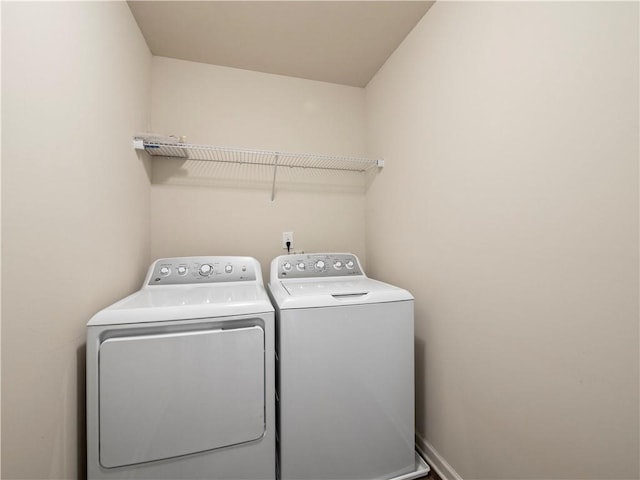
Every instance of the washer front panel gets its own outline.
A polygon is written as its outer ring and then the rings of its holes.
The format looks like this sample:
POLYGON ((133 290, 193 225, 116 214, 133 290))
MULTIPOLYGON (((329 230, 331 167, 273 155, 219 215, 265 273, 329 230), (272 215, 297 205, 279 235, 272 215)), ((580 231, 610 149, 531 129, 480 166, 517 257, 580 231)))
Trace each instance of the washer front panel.
POLYGON ((206 330, 112 337, 104 340, 99 347, 99 461, 104 468, 124 466, 185 455, 253 441, 261 438, 265 432, 265 331, 257 325, 243 328, 206 330))
POLYGON ((278 325, 279 463, 281 480, 373 480, 388 479, 411 472, 414 466, 414 338, 413 301, 320 308, 283 310, 279 312, 278 325))

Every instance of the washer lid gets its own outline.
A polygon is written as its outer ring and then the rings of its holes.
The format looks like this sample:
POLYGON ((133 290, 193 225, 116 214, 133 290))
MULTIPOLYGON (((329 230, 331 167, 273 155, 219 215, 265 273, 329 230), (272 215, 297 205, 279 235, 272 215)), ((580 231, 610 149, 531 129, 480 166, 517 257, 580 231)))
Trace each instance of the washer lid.
POLYGON ((412 295, 406 290, 375 280, 365 277, 358 278, 324 279, 307 279, 285 280, 280 282, 281 294, 277 294, 276 289, 272 288, 276 302, 280 308, 308 308, 330 306, 338 306, 348 304, 361 304, 413 300, 412 295))
POLYGON ((359 278, 357 279, 345 279, 337 280, 331 279, 324 281, 317 281, 286 280, 281 282, 283 286, 289 294, 294 297, 302 297, 320 295, 335 295, 344 296, 349 295, 354 296, 367 294, 371 291, 380 290, 379 286, 367 281, 368 279, 359 278))

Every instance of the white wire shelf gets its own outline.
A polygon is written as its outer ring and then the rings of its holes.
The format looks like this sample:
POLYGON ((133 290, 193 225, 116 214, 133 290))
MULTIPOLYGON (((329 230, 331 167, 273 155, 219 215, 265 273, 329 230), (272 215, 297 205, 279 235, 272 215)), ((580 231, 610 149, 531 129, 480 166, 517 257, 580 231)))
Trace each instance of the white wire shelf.
POLYGON ((193 144, 161 142, 134 137, 134 148, 144 150, 152 156, 187 159, 191 160, 238 164, 270 166, 274 168, 271 200, 275 195, 275 182, 278 167, 359 172, 363 173, 373 169, 381 169, 384 165, 384 160, 342 156, 338 156, 245 149, 193 144))

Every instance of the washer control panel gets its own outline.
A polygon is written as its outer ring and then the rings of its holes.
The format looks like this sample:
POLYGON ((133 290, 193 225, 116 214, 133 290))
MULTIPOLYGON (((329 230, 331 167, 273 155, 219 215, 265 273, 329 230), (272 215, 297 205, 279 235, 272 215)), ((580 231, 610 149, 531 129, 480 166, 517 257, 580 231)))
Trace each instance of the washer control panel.
POLYGON ((255 281, 260 270, 260 266, 254 258, 248 257, 220 256, 207 256, 203 257, 187 257, 165 258, 157 260, 151 267, 147 276, 146 285, 171 285, 194 284, 225 282, 255 281))
POLYGON ((352 254, 347 253, 343 254, 309 254, 285 255, 278 258, 278 278, 311 278, 364 275, 359 262, 356 256, 352 254))

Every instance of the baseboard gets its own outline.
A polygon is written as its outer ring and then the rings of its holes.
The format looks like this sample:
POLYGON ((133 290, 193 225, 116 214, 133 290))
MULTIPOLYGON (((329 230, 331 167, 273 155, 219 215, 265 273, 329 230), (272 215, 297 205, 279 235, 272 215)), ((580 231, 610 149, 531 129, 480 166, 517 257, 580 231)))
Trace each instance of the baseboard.
POLYGON ((417 433, 416 434, 416 447, 419 453, 426 459, 429 464, 441 478, 443 480, 463 480, 462 478, 453 468, 434 448, 434 447, 417 433))

